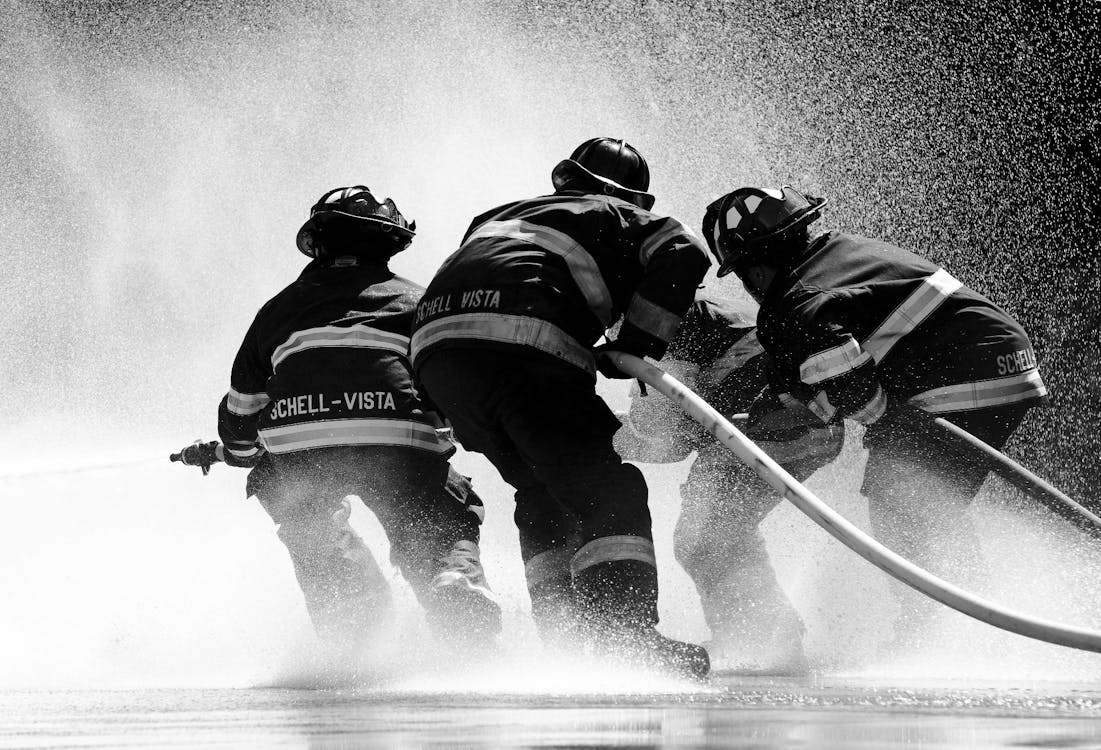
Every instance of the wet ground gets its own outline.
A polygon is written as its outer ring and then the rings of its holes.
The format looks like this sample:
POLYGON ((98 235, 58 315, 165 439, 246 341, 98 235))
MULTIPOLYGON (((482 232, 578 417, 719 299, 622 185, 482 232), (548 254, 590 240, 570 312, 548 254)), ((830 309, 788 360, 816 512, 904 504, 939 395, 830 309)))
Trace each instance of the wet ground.
POLYGON ((0 748, 107 747, 285 747, 318 749, 364 747, 565 748, 1101 748, 1101 686, 1080 684, 1029 685, 1008 683, 960 687, 895 687, 842 680, 721 677, 702 690, 685 687, 658 694, 512 694, 397 691, 366 688, 16 692, 0 693, 0 748))
MULTIPOLYGON (((44 473, 8 481, 0 543, 6 562, 0 571, 0 748, 119 747, 492 748, 1101 748, 1101 656, 1023 639, 948 611, 922 652, 882 658, 894 611, 885 576, 827 536, 793 508, 781 507, 762 528, 780 580, 808 627, 804 642, 815 676, 800 678, 723 676, 704 686, 609 672, 534 657, 522 573, 503 486, 476 462, 461 463, 494 504, 485 526, 484 562, 507 613, 501 660, 466 670, 423 647, 419 610, 398 576, 391 581, 405 618, 371 676, 350 678, 317 667, 314 641, 286 555, 261 509, 240 497, 240 476, 229 473, 168 475, 163 456, 153 463, 68 474, 44 473)), ((985 501, 974 508, 994 575, 989 583, 991 598, 1037 616, 1097 629, 1101 551, 1062 528, 1048 529, 985 501)), ((707 637, 693 585, 670 554, 678 473, 649 471, 662 583, 662 626, 670 636, 700 642, 707 637)), ((359 507, 352 518, 381 561, 389 550, 369 514, 359 507)), ((859 497, 839 490, 828 493, 847 516, 861 519, 859 497)), ((814 479, 823 490, 846 478, 824 475, 814 479)))

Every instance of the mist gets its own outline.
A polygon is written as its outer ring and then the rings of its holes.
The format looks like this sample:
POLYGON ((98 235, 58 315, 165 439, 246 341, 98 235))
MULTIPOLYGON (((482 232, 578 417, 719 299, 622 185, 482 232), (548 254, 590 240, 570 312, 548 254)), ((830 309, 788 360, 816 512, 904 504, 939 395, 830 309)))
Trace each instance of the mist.
MULTIPOLYGON (((455 247, 472 217, 499 203, 550 191, 550 169, 579 143, 598 134, 626 138, 649 159, 658 209, 697 229, 707 202, 740 184, 790 185, 830 198, 829 227, 870 234, 926 255, 1021 319, 1033 339, 1055 407, 1030 417, 1010 453, 1096 511, 1101 505, 1097 431, 1101 416, 1096 140, 1091 134, 1087 71, 1097 63, 1097 8, 1005 2, 966 8, 943 2, 908 9, 853 3, 496 2, 291 3, 5 2, 0 30, 1 223, 5 242, 0 329, 0 547, 8 561, 0 577, 10 597, 0 629, 0 660, 10 684, 68 684, 75 679, 209 684, 221 667, 229 684, 271 679, 272 665, 309 637, 288 562, 260 508, 243 497, 243 474, 221 466, 207 479, 167 463, 167 453, 199 437, 212 438, 233 355, 257 308, 296 276, 305 262, 293 240, 312 203, 331 187, 364 183, 417 221, 417 239, 392 267, 422 285, 455 247)), ((998 577, 990 586, 1006 605, 1098 628, 1098 553, 1043 509, 993 479, 973 510, 998 577)), ((837 669, 862 669, 883 618, 881 575, 826 538, 792 508, 781 508, 765 527, 784 585, 808 620, 811 655, 837 669), (802 552, 816 546, 830 551, 818 573, 802 552)), ((479 456, 456 459, 488 499, 486 566, 522 632, 524 599, 508 490, 479 456)), ((645 467, 653 489, 666 621, 683 637, 706 637, 690 583, 668 553, 681 467, 645 467)), ((1101 674, 1097 660, 1013 639, 1008 663, 1043 676, 1101 674)), ((858 451, 811 485, 859 520, 858 451)), ((357 520, 376 548, 385 543, 364 511, 357 520)), ((709 287, 734 296, 742 291, 711 277, 709 287)), ((962 616, 945 627, 959 634, 971 633, 962 616)), ((624 398, 617 386, 601 384, 610 401, 624 398)), ((1005 639, 981 635, 996 653, 1005 639)))

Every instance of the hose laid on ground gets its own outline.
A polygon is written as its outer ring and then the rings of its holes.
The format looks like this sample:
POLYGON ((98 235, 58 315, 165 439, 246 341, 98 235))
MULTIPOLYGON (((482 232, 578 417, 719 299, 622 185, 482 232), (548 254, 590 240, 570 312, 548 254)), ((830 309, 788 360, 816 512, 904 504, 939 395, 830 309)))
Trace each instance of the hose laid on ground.
POLYGON ((863 532, 832 509, 788 473, 722 416, 691 390, 659 368, 631 355, 607 350, 617 368, 654 388, 669 398, 727 448, 750 467, 767 483, 820 526, 856 553, 893 577, 937 601, 962 613, 996 627, 1028 637, 1062 646, 1101 653, 1101 633, 1018 614, 969 593, 929 573, 893 552, 863 532))

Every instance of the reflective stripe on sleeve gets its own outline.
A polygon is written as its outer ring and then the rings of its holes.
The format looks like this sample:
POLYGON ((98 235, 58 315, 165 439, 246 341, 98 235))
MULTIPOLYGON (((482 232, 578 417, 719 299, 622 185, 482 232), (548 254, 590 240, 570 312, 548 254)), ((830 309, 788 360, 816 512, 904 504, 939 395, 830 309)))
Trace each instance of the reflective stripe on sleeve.
POLYGON ((815 384, 839 376, 856 369, 871 360, 870 355, 862 349, 855 339, 849 336, 847 341, 839 345, 813 355, 805 360, 800 366, 800 379, 807 384, 815 384))
POLYGON ((652 234, 641 243, 639 253, 639 262, 644 268, 648 265, 654 254, 674 240, 681 239, 688 239, 705 257, 709 257, 706 249, 686 225, 670 217, 666 217, 665 222, 658 231, 652 234))
POLYGON ((229 442, 224 444, 224 449, 236 457, 242 459, 252 458, 261 452, 262 448, 254 443, 247 443, 229 442))
POLYGON ((526 584, 530 588, 546 581, 571 575, 571 561, 576 551, 570 547, 561 547, 551 549, 532 557, 524 565, 526 584))
POLYGON ((1047 395, 1047 390, 1038 371, 1034 369, 1026 372, 995 379, 946 386, 922 392, 912 397, 908 402, 927 412, 936 413, 970 410, 1015 403, 1035 398, 1041 398, 1047 395))
POLYGON ((323 347, 344 347, 382 349, 404 356, 408 356, 409 337, 380 330, 363 325, 353 326, 324 326, 295 332, 281 345, 275 349, 272 355, 272 364, 273 370, 288 357, 304 350, 323 347))
POLYGON ((899 340, 912 331, 931 315, 951 295, 963 285, 943 269, 938 269, 935 273, 924 279, 919 287, 906 298, 880 325, 864 342, 864 348, 877 362, 881 362, 887 354, 899 340))
POLYGON ((259 412, 270 402, 270 398, 266 392, 254 393, 242 393, 231 387, 227 394, 226 408, 231 413, 240 416, 249 416, 259 412))
POLYGON ((849 418, 861 424, 868 425, 877 421, 884 415, 887 405, 887 398, 884 390, 881 385, 877 384, 875 393, 863 407, 849 415, 849 418))
POLYGON ((502 221, 491 221, 482 225, 469 235, 464 245, 477 239, 496 237, 505 237, 529 243, 562 257, 566 263, 572 279, 584 296, 591 310, 606 328, 612 324, 612 298, 596 262, 588 251, 569 235, 551 228, 518 219, 502 221))
POLYGON ((572 558, 570 566, 574 576, 587 568, 601 563, 625 560, 637 561, 656 567, 656 560, 653 542, 642 537, 627 535, 618 535, 598 538, 582 546, 572 558))
POLYGON ((529 346, 553 355, 582 369, 595 378, 596 371, 594 358, 590 350, 560 328, 545 320, 528 316, 481 312, 460 314, 446 317, 428 323, 416 331, 412 338, 412 348, 414 359, 420 351, 436 343, 452 339, 491 341, 529 346))
POLYGON ((669 342, 676 333, 681 321, 680 317, 660 306, 648 300, 636 293, 633 296, 626 315, 626 320, 639 329, 665 342, 669 342))
POLYGON ((375 445, 408 446, 436 453, 445 453, 453 448, 452 442, 439 438, 434 427, 411 420, 368 418, 309 422, 259 430, 260 438, 269 452, 277 454, 322 447, 375 445))

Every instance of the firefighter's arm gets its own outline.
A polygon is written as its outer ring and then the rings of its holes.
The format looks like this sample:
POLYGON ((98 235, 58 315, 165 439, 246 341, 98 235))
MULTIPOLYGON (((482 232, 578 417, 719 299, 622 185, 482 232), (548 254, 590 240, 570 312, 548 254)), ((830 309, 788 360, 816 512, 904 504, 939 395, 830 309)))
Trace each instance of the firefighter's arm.
POLYGON ((642 268, 642 277, 628 305, 623 323, 616 340, 608 347, 641 357, 661 358, 676 332, 682 318, 693 301, 697 290, 711 262, 702 244, 682 223, 670 217, 653 217, 639 228, 640 233, 633 238, 632 247, 642 268))
POLYGON ((797 462, 816 459, 818 463, 830 460, 839 453, 843 439, 843 423, 825 423, 809 408, 789 393, 777 393, 769 387, 751 405, 746 430, 747 436, 756 442, 761 449, 781 465, 789 466, 797 462))
POLYGON ((254 322, 237 353, 231 371, 230 388, 219 404, 218 411, 218 432, 221 439, 224 459, 227 464, 235 466, 253 466, 264 454, 264 449, 259 441, 257 428, 260 414, 271 400, 265 390, 267 380, 270 375, 270 362, 260 354, 254 322))
POLYGON ((200 439, 183 448, 179 452, 170 454, 170 460, 174 462, 180 462, 188 466, 197 466, 201 469, 204 476, 208 474, 212 466, 217 463, 225 463, 231 466, 250 468, 264 455, 262 451, 256 459, 244 461, 238 459, 226 451, 224 445, 217 441, 204 441, 200 439))
POLYGON ((839 422, 842 418, 848 418, 865 425, 874 423, 883 415, 887 404, 886 394, 876 374, 874 360, 850 334, 840 339, 834 347, 816 353, 800 366, 802 382, 817 390, 807 406, 825 423, 839 422), (825 370, 820 366, 832 360, 833 370, 825 370))
POLYGON ((824 423, 834 423, 846 418, 865 424, 871 424, 881 417, 886 407, 886 394, 879 380, 875 360, 860 344, 837 311, 833 295, 819 292, 794 309, 795 319, 794 330, 798 332, 794 355, 789 358, 791 368, 797 371, 797 382, 810 396, 806 401, 807 406, 824 423))

